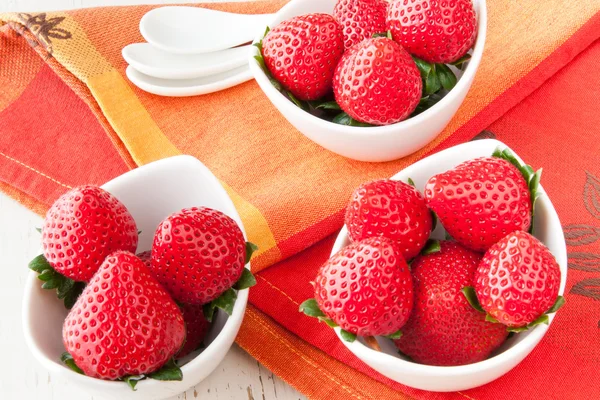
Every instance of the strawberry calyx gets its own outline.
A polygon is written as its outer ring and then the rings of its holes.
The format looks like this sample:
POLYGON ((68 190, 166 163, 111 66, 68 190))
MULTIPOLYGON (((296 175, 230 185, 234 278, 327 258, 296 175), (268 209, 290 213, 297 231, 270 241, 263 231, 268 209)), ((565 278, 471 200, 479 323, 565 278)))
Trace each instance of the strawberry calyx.
MULTIPOLYGON (((549 325, 549 314, 555 313, 564 305, 565 301, 564 296, 558 296, 554 304, 548 310, 535 320, 525 326, 515 327, 507 326, 507 331, 513 333, 519 333, 541 324, 549 325)), ((477 297, 475 289, 471 286, 467 286, 462 289, 462 292, 468 302, 477 312, 486 313, 485 320, 492 323, 500 323, 498 320, 486 312, 481 305, 477 297)))
MULTIPOLYGON (((234 285, 223 293, 217 298, 203 306, 203 313, 208 322, 212 322, 216 310, 220 308, 229 315, 232 314, 237 295, 236 291, 244 290, 256 285, 256 279, 250 270, 246 268, 244 268, 240 277, 234 284, 234 285)), ((245 263, 247 264, 250 260, 254 252, 258 250, 258 246, 250 242, 246 242, 245 248, 246 250, 245 263)))
POLYGON ((542 167, 535 172, 530 165, 521 163, 508 148, 502 149, 498 147, 493 151, 492 157, 500 158, 509 162, 520 171, 528 186, 530 192, 531 204, 531 221, 529 233, 533 234, 534 228, 533 220, 535 208, 535 204, 537 200, 541 195, 539 191, 539 185, 542 172, 542 167))
POLYGON ((429 239, 421 251, 422 256, 423 255, 428 255, 436 253, 442 250, 441 249, 440 241, 435 239, 429 239))
MULTIPOLYGON (((319 307, 317 301, 311 298, 304 301, 299 307, 299 311, 310 317, 317 318, 320 322, 324 322, 330 327, 334 328, 339 326, 335 322, 326 316, 319 307)), ((355 341, 357 336, 356 334, 347 331, 341 328, 340 332, 340 336, 346 341, 351 343, 355 341)))
MULTIPOLYGON (((119 378, 119 380, 125 382, 134 392, 138 382, 147 378, 164 381, 181 381, 183 377, 182 371, 173 358, 171 358, 159 369, 152 373, 148 374, 130 375, 119 378)), ((63 352, 60 359, 65 365, 75 372, 80 374, 85 375, 83 371, 77 366, 71 354, 67 352, 63 352)))
POLYGON ((42 281, 43 281, 42 288, 48 290, 56 290, 57 297, 63 301, 65 308, 71 309, 79 296, 85 287, 85 283, 81 282, 75 281, 61 274, 54 269, 47 260, 44 255, 40 254, 29 263, 28 268, 38 273, 37 278, 42 281))
POLYGON ((80 374, 85 375, 83 371, 77 366, 71 354, 67 352, 65 352, 61 354, 60 360, 73 371, 80 374))

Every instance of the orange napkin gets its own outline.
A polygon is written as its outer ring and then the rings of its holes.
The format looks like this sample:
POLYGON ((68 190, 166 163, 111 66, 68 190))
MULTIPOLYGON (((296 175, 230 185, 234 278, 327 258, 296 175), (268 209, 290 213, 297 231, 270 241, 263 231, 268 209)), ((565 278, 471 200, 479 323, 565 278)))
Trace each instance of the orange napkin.
MULTIPOLYGON (((312 398, 404 398, 405 393, 422 398, 423 393, 392 384, 337 348, 335 340, 312 342, 311 336, 322 338, 331 333, 316 326, 301 332, 295 329, 300 316, 265 306, 263 301, 276 294, 296 304, 306 288, 289 295, 287 287, 302 284, 291 273, 298 260, 306 263, 308 271, 320 262, 331 246, 330 236, 341 226, 343 208, 352 189, 365 180, 389 176, 430 152, 470 139, 515 106, 600 37, 600 1, 535 0, 524 2, 493 0, 488 2, 489 22, 486 49, 472 88, 455 118, 438 138, 416 154, 394 162, 378 164, 355 162, 328 152, 299 134, 271 105, 253 81, 222 92, 190 98, 164 98, 144 93, 128 82, 120 49, 130 43, 143 41, 138 31, 138 21, 151 6, 102 8, 43 14, 0 14, 0 189, 41 213, 67 188, 84 183, 100 184, 136 166, 176 154, 192 154, 206 164, 223 183, 237 207, 251 240, 261 247, 252 265, 256 271, 281 262, 258 276, 259 284, 252 292, 252 299, 238 342, 254 356, 312 398), (312 346, 284 328, 290 329, 310 342, 312 346), (318 244, 302 254, 280 263, 313 245, 318 244)), ((265 1, 253 3, 210 4, 205 7, 244 13, 275 12, 285 1, 265 1)), ((591 206, 600 201, 592 196, 591 206)))

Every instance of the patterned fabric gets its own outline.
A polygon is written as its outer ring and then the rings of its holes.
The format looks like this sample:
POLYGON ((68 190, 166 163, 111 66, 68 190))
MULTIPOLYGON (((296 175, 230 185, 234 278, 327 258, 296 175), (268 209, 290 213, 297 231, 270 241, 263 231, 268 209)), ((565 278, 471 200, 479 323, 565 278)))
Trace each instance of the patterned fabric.
MULTIPOLYGON (((433 142, 415 154, 398 161, 379 164, 356 162, 330 153, 302 136, 276 111, 253 81, 222 92, 190 98, 163 98, 144 93, 128 82, 120 49, 127 44, 142 41, 137 22, 152 6, 91 9, 47 14, 0 14, 0 189, 40 214, 67 188, 85 183, 100 184, 134 167, 175 154, 192 154, 206 164, 224 184, 240 213, 251 240, 261 246, 252 268, 259 270, 257 287, 251 289, 250 305, 237 342, 253 356, 310 397, 318 399, 487 398, 558 398, 600 398, 600 387, 597 382, 600 363, 600 149, 596 130, 600 126, 598 64, 600 60, 600 1, 537 0, 533 1, 490 0, 488 35, 483 60, 469 95, 451 123, 433 142), (544 166, 543 185, 557 208, 569 246, 569 276, 566 292, 567 301, 545 339, 523 363, 498 381, 464 393, 438 394, 414 390, 389 381, 362 364, 340 344, 329 328, 297 314, 298 303, 311 296, 310 280, 328 255, 343 218, 343 209, 353 188, 365 180, 387 177, 432 152, 469 140, 483 130, 482 137, 498 136, 535 167, 544 166)), ((275 12, 285 1, 268 1, 252 3, 210 4, 210 8, 246 13, 275 12)))

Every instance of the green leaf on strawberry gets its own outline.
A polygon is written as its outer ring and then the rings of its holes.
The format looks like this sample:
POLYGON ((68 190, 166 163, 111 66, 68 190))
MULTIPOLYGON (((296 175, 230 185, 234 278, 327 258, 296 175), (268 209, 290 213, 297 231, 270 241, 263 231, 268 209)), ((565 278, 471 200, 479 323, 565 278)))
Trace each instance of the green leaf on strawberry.
POLYGON ((344 340, 351 343, 355 341, 357 336, 354 334, 343 329, 341 329, 340 332, 340 334, 344 340))
POLYGON ((425 80, 432 70, 433 68, 433 64, 431 64, 414 56, 412 56, 413 60, 414 60, 423 80, 425 80))
POLYGON ((421 252, 421 254, 426 255, 427 255, 439 252, 441 250, 441 246, 439 240, 429 239, 426 243, 424 247, 421 252))
POLYGON ((61 362, 62 362, 72 370, 77 373, 84 375, 83 371, 77 366, 71 354, 67 352, 62 353, 62 354, 60 358, 61 362))
POLYGON ((244 268, 241 276, 238 280, 233 286, 234 289, 239 290, 243 290, 249 288, 253 286, 257 283, 256 279, 250 270, 244 268))
POLYGON ((206 318, 211 323, 214 316, 215 309, 219 308, 225 311, 228 315, 232 315, 234 305, 237 298, 237 294, 234 290, 230 288, 223 293, 217 298, 211 302, 203 306, 203 311, 206 318))
POLYGON ((336 110, 341 111, 341 108, 336 101, 327 101, 317 104, 317 105, 313 107, 319 109, 332 110, 336 110))
POLYGON ((334 321, 329 318, 323 317, 318 317, 319 321, 324 322, 330 327, 333 328, 338 327, 338 324, 334 322, 334 321))
POLYGON ((416 186, 413 180, 409 177, 407 180, 407 183, 413 187, 413 188, 416 187, 416 186))
POLYGON ((521 327, 507 327, 507 331, 517 333, 529 330, 531 328, 541 324, 545 324, 548 325, 549 323, 549 318, 547 314, 542 314, 542 315, 528 325, 521 327))
POLYGON ((486 313, 485 320, 492 323, 499 323, 499 321, 497 319, 486 313))
POLYGON ((157 371, 152 373, 148 375, 149 378, 157 380, 166 381, 180 381, 184 378, 181 370, 172 357, 166 364, 157 371))
POLYGON ((436 65, 433 63, 431 71, 427 76, 426 75, 424 89, 425 87, 425 94, 430 95, 437 92, 441 89, 442 85, 437 73, 436 72, 436 65))
POLYGON ((460 58, 456 61, 450 64, 462 70, 468 61, 470 61, 472 57, 471 54, 466 54, 460 58))
POLYGON ((432 231, 436 228, 438 220, 437 215, 433 210, 430 210, 430 212, 432 220, 432 225, 431 229, 432 231))
POLYGON ((462 292, 466 299, 473 308, 478 311, 482 313, 486 313, 480 304, 476 294, 475 289, 471 286, 467 286, 462 289, 462 292))
POLYGON ((250 242, 246 242, 245 249, 246 252, 245 261, 246 264, 250 261, 253 254, 255 252, 258 250, 258 246, 255 244, 250 242))
POLYGON ((311 317, 325 317, 325 315, 320 309, 316 300, 314 299, 309 299, 305 301, 299 306, 299 311, 311 317))
POLYGON ((68 278, 54 270, 47 260, 44 255, 39 255, 32 260, 28 265, 29 269, 38 273, 38 279, 44 282, 41 288, 48 290, 56 290, 58 298, 62 300, 66 308, 68 309, 72 308, 76 300, 83 290, 85 286, 85 282, 77 282, 69 278, 68 278))
POLYGON ((449 91, 455 86, 457 82, 457 78, 450 68, 449 68, 444 64, 436 64, 436 72, 443 88, 449 91))
POLYGON ((401 338, 403 333, 401 332, 403 331, 399 330, 389 335, 385 336, 387 338, 394 340, 396 340, 401 338))
POLYGON ((553 305, 545 314, 551 314, 556 312, 564 305, 566 301, 564 297, 562 296, 558 296, 557 299, 553 305))
POLYGON ((369 124, 357 121, 350 117, 347 113, 343 112, 334 117, 332 121, 333 122, 342 125, 352 126, 365 127, 372 126, 369 124))
POLYGON ((41 234, 42 233, 42 229, 38 227, 35 228, 37 232, 41 234))
POLYGON ((135 386, 136 388, 137 382, 146 378, 146 376, 142 374, 140 375, 134 375, 126 376, 120 379, 121 380, 128 384, 133 391, 136 391, 135 386))

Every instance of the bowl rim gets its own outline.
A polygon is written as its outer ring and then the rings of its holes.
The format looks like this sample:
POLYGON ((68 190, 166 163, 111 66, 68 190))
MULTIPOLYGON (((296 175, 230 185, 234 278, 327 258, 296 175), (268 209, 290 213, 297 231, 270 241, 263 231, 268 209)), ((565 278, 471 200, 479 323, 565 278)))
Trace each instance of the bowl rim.
MULTIPOLYGON (((339 327, 334 328, 337 337, 352 353, 362 360, 375 360, 392 364, 396 368, 400 370, 409 370, 413 373, 434 377, 443 375, 447 377, 468 375, 476 371, 480 372, 492 370, 508 363, 519 353, 525 357, 533 349, 546 333, 557 313, 549 314, 549 325, 542 324, 538 325, 529 331, 526 337, 503 352, 479 362, 457 366, 434 366, 408 361, 383 352, 376 351, 366 346, 358 340, 351 343, 344 340, 341 336, 339 327)), ((566 256, 566 245, 561 224, 553 204, 540 183, 538 191, 543 195, 536 201, 544 204, 550 214, 549 218, 553 220, 560 230, 552 236, 562 236, 561 248, 564 249, 563 254, 555 255, 561 271, 561 279, 559 295, 564 295, 568 271, 566 256)), ((431 161, 431 157, 442 157, 451 153, 456 153, 468 147, 483 146, 489 145, 491 149, 499 146, 504 149, 510 149, 519 161, 524 162, 517 153, 504 143, 495 139, 483 139, 460 144, 430 155, 422 159, 393 175, 390 179, 398 179, 398 175, 417 169, 422 161, 427 160, 431 161)), ((348 231, 345 224, 336 238, 330 256, 336 253, 341 249, 348 238, 348 231)))
MULTIPOLYGON (((47 357, 37 345, 31 333, 32 329, 29 324, 32 309, 30 303, 38 284, 37 273, 31 270, 28 275, 23 297, 22 313, 22 327, 26 344, 34 356, 47 370, 60 374, 64 374, 69 379, 83 385, 103 386, 112 390, 121 390, 132 391, 124 382, 116 380, 104 380, 77 373, 64 365, 47 357)), ((233 312, 228 317, 220 331, 209 345, 186 364, 180 366, 183 376, 182 381, 162 381, 151 379, 145 379, 138 382, 136 386, 136 392, 143 391, 147 392, 156 387, 185 382, 187 372, 191 372, 187 376, 192 376, 191 371, 201 368, 205 360, 215 357, 231 338, 235 339, 244 316, 249 294, 249 289, 237 291, 237 298, 234 304, 233 312)), ((217 190, 222 191, 223 200, 231 210, 227 215, 236 221, 247 241, 247 236, 241 219, 233 202, 215 175, 201 161, 190 155, 177 155, 152 162, 131 170, 105 183, 101 187, 110 192, 111 187, 120 186, 132 179, 136 179, 135 175, 142 175, 175 162, 191 163, 204 172, 204 178, 211 180, 217 190)), ((249 261, 244 268, 251 270, 251 265, 249 261)), ((200 382, 189 383, 191 387, 200 382)), ((226 354, 232 345, 228 345, 226 354)))
MULTIPOLYGON (((481 60, 483 53, 487 31, 487 13, 486 0, 472 0, 477 16, 477 36, 471 59, 454 88, 432 107, 417 115, 393 124, 381 126, 358 127, 337 124, 317 117, 299 108, 288 99, 271 84, 265 73, 261 68, 254 56, 259 55, 259 49, 253 45, 261 41, 264 35, 264 30, 257 35, 252 43, 249 58, 249 64, 251 72, 261 88, 269 98, 287 111, 307 120, 321 128, 341 132, 353 136, 358 136, 376 134, 395 133, 399 130, 410 129, 418 126, 429 120, 450 104, 457 101, 460 94, 468 92, 469 82, 474 78, 481 60)), ((277 21, 288 19, 287 14, 299 3, 305 2, 307 0, 292 0, 277 12, 269 22, 268 27, 276 25, 277 21)))

